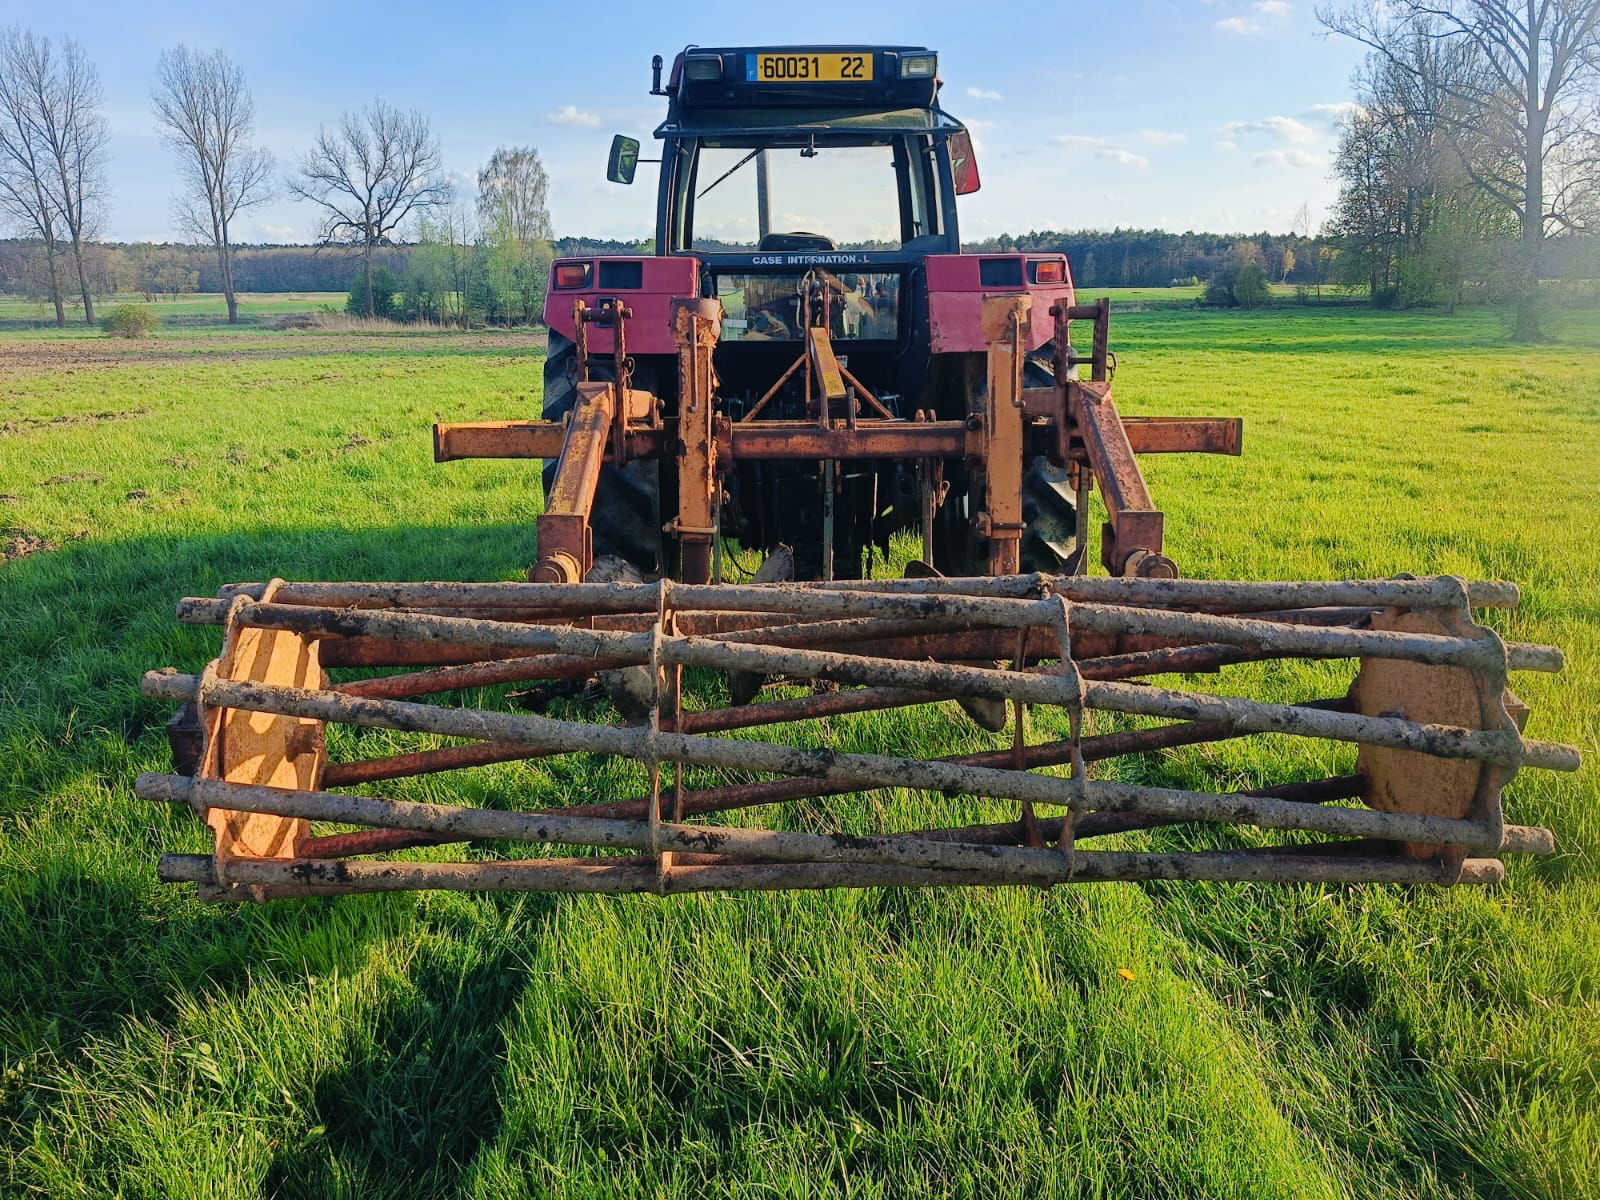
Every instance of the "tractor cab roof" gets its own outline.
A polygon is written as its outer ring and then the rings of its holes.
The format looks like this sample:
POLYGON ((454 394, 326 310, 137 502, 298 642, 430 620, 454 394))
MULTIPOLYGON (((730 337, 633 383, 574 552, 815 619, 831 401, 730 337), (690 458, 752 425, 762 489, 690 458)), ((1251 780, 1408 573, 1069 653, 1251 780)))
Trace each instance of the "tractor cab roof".
POLYGON ((832 45, 820 46, 688 47, 676 57, 665 91, 670 100, 667 118, 656 131, 657 138, 747 135, 761 139, 786 132, 875 135, 956 130, 963 127, 938 106, 937 54, 923 47, 901 46, 832 45))

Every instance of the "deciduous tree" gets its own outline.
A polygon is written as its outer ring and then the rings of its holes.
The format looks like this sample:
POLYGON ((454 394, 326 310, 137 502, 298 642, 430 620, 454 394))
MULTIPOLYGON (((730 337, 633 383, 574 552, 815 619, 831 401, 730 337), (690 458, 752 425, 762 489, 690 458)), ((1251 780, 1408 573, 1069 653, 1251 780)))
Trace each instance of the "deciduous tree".
MULTIPOLYGON (((98 74, 77 42, 64 38, 58 53, 50 39, 15 26, 0 34, 0 101, 7 125, 6 174, 13 182, 3 187, 7 209, 37 231, 46 244, 52 281, 56 278, 56 249, 63 235, 71 249, 87 324, 95 323, 87 253, 101 217, 105 193, 103 174, 106 133, 100 110, 102 98, 98 74)), ((58 322, 65 323, 56 287, 58 322)))
POLYGON ((537 150, 531 146, 499 148, 478 174, 478 214, 481 228, 490 248, 488 260, 492 288, 498 293, 504 306, 526 322, 534 321, 542 304, 551 256, 549 245, 552 229, 548 208, 548 177, 537 150))
POLYGON ((1354 7, 1318 11, 1327 28, 1368 45, 1383 64, 1415 84, 1415 112, 1439 123, 1474 184, 1512 213, 1519 226, 1516 272, 1516 339, 1529 342, 1541 337, 1537 292, 1546 245, 1553 232, 1584 229, 1600 170, 1596 139, 1597 94, 1600 90, 1600 0, 1366 0, 1354 7))
POLYGON ((152 98, 161 137, 178 153, 184 190, 174 201, 179 223, 189 234, 214 246, 230 324, 238 321, 238 307, 232 272, 231 223, 242 210, 270 199, 273 157, 266 148, 252 147, 253 103, 241 70, 219 50, 208 55, 181 45, 159 57, 157 88, 152 98))
POLYGON ((297 175, 288 181, 290 192, 320 207, 323 217, 317 238, 322 244, 348 243, 361 247, 367 316, 374 316, 372 289, 372 253, 412 216, 449 202, 452 189, 442 172, 439 145, 421 112, 402 113, 380 99, 359 113, 345 113, 336 127, 320 129, 313 147, 300 159, 297 175))

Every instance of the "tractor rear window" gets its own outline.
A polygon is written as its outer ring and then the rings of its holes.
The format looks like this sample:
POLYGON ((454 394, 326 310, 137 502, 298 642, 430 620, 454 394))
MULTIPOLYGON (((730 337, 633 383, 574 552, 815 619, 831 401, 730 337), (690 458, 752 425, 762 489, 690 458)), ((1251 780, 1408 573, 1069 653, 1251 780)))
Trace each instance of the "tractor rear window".
MULTIPOLYGON (((724 342, 796 340, 800 337, 799 298, 805 275, 796 273, 776 274, 727 273, 716 276, 717 294, 725 310, 721 337, 724 342)), ((897 335, 900 276, 894 272, 834 272, 814 267, 814 273, 828 288, 828 326, 833 337, 842 340, 894 339, 897 335)))
POLYGON ((795 234, 810 234, 818 240, 804 248, 865 249, 897 249, 901 244, 901 209, 893 152, 890 145, 790 147, 761 149, 701 144, 695 177, 690 249, 707 250, 762 250, 760 178, 765 174, 768 247, 789 248, 795 234))

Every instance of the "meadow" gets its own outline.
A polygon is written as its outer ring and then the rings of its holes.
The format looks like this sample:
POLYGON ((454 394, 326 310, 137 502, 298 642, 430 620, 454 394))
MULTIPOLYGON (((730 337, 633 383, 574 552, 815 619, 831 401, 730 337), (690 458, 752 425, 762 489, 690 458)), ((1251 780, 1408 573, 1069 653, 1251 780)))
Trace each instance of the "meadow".
MULTIPOLYGON (((216 631, 176 625, 173 602, 243 578, 512 579, 531 559, 540 492, 534 464, 430 461, 434 419, 503 419, 539 411, 542 338, 532 331, 349 333, 216 328, 214 305, 138 344, 32 326, 26 313, 0 312, 0 842, 0 1194, 57 1197, 963 1196, 1600 1197, 1600 308, 1555 313, 1551 345, 1511 347, 1498 312, 1396 313, 1284 303, 1246 314, 1196 310, 1155 292, 1112 321, 1124 412, 1243 416, 1244 457, 1146 459, 1173 553, 1189 576, 1254 579, 1453 573, 1521 582, 1523 607, 1492 620, 1508 636, 1563 645, 1567 672, 1518 679, 1534 736, 1577 743, 1589 757, 1578 776, 1518 777, 1507 792, 1508 819, 1553 828, 1560 853, 1514 863, 1494 890, 1162 884, 1000 891, 657 897, 394 895, 215 908, 154 880, 159 854, 206 848, 198 820, 133 797, 134 775, 166 768, 165 707, 137 693, 149 667, 198 668, 216 649, 216 631)), ((1279 738, 1164 753, 1124 768, 1142 779, 1225 788, 1349 768, 1346 752, 1279 738)), ((605 762, 548 760, 479 769, 453 792, 420 780, 390 793, 535 808, 633 783, 605 762)), ((838 747, 932 754, 1002 742, 938 717, 890 713, 835 720, 838 747)), ((860 827, 948 802, 907 793, 847 801, 860 827)), ((1121 836, 1127 847, 1186 846, 1221 835, 1177 829, 1121 836)), ((1320 672, 1342 688, 1343 667, 1301 665, 1291 680, 1255 671, 1263 696, 1320 672)), ((797 829, 816 813, 801 803, 780 818, 797 829)), ((976 801, 960 815, 1015 815, 976 801)))

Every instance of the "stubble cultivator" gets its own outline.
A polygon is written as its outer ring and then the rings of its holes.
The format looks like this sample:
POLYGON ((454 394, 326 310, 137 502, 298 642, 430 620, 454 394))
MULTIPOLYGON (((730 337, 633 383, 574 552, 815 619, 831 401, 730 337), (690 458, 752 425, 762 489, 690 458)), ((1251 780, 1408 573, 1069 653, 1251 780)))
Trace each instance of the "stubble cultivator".
POLYGON ((858 581, 850 586, 629 584, 267 583, 181 604, 183 620, 224 625, 224 652, 199 676, 151 672, 145 693, 199 706, 194 775, 142 775, 140 796, 192 805, 215 831, 213 854, 164 857, 161 878, 195 883, 213 900, 423 889, 661 892, 795 888, 1031 885, 1154 879, 1482 884, 1500 879, 1504 852, 1549 853, 1551 834, 1504 821, 1501 790, 1519 768, 1574 770, 1574 750, 1523 738, 1507 672, 1560 669, 1554 648, 1508 643, 1471 619, 1471 607, 1515 605, 1515 588, 1443 578, 1331 583, 1252 583, 1018 576, 999 578, 858 581), (540 812, 408 802, 341 790, 398 778, 561 754, 617 755, 644 765, 650 783, 635 796, 540 812), (1275 734, 1355 744, 1352 772, 1230 794, 1140 786, 1095 777, 1095 764, 1182 746, 1275 734), (953 697, 984 717, 986 704, 1009 708, 1009 747, 941 758, 844 753, 716 734, 883 709, 947 703, 953 697), (636 724, 602 724, 457 705, 460 691, 588 675, 596 670, 640 672, 649 716, 636 724), (718 814, 886 788, 914 791, 926 816, 915 828, 859 836, 718 825, 718 814), (1347 693, 1284 704, 1148 685, 1145 677, 1287 658, 1350 659, 1358 665, 1347 693), (1094 848, 1108 834, 1194 822, 1254 826, 1286 835, 1272 847, 1158 853, 1094 848), (685 707, 685 667, 836 682, 836 690, 697 711, 685 707), (328 724, 362 725, 455 741, 374 759, 328 762, 323 731, 328 724), (408 846, 507 841, 580 856, 409 861, 382 857, 408 846), (941 814, 962 794, 1013 802, 1014 821, 954 828, 941 814), (686 764, 766 779, 687 789, 686 764), (1093 713, 1135 714, 1164 722, 1145 728, 1095 733, 1093 713), (1030 713, 1064 712, 1067 737, 1030 738, 1030 713), (328 672, 404 664, 400 672, 334 682, 328 672), (312 821, 359 828, 314 833, 312 821))
MULTIPOLYGON (((140 796, 192 805, 214 833, 211 854, 166 856, 159 873, 218 901, 426 888, 618 892, 1018 885, 1153 879, 1481 884, 1500 879, 1504 852, 1550 853, 1551 834, 1504 821, 1502 792, 1519 769, 1575 770, 1575 750, 1525 738, 1509 672, 1559 670, 1557 649, 1502 641, 1473 611, 1516 606, 1515 586, 1445 578, 1273 583, 1182 581, 1136 457, 1148 453, 1240 454, 1241 422, 1228 418, 1122 416, 1114 401, 1109 302, 1080 303, 1061 253, 963 253, 954 201, 980 187, 970 135, 940 104, 936 54, 920 46, 818 48, 689 48, 651 93, 667 97, 653 254, 557 259, 550 272, 543 419, 436 425, 435 459, 543 459, 546 480, 529 583, 266 582, 180 603, 181 620, 223 626, 222 654, 199 675, 148 674, 145 693, 186 705, 172 731, 181 773, 141 776, 140 796), (1354 747, 1329 778, 1289 778, 1243 792, 1133 785, 1117 760, 1235 738, 1306 738, 1354 747), (371 795, 385 782, 567 754, 631 760, 638 792, 550 809, 549 795, 498 782, 493 809, 371 795), (880 201, 899 238, 773 229, 773 190, 786 204, 822 186, 838 211, 838 173, 861 164, 842 225, 880 201), (552 719, 512 707, 503 688, 598 676, 634 721, 552 719), (828 750, 836 717, 935 706, 949 710, 918 732, 918 752, 828 750), (1222 849, 1164 852, 1100 848, 1106 836, 1172 825, 1252 826, 1267 833, 1197 840, 1222 849), (378 757, 329 759, 329 724, 395 731, 404 749, 378 757), (998 745, 928 758, 920 751, 958 707, 998 745), (749 241, 719 242, 704 211, 752 183, 749 241), (1241 668, 1281 690, 1294 678, 1339 679, 1323 693, 1266 703, 1229 688, 1241 668), (906 828, 861 828, 870 805, 816 800, 897 788, 906 828), (873 578, 894 537, 921 537, 920 558, 900 579, 873 578), (723 584, 728 552, 766 556, 750 583, 723 584), (960 824, 973 796, 1001 802, 1002 823, 960 824), (1343 660, 1352 671, 1270 670, 1289 659, 1343 660), (786 681, 802 694, 763 699, 763 681, 786 681), (1094 538, 1087 519, 1094 494, 1107 518, 1094 538), (1110 577, 1083 574, 1096 556, 1110 577)), ((617 137, 607 178, 632 183, 640 143, 617 137)))

